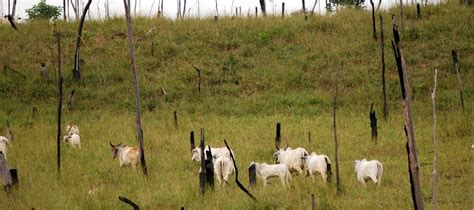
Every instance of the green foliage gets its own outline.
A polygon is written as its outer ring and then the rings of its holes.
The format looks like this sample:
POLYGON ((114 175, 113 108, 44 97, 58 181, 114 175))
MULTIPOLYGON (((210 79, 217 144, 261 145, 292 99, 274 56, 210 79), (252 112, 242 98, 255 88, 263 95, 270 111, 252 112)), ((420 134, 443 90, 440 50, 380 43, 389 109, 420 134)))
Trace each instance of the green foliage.
POLYGON ((40 2, 29 9, 26 9, 25 11, 30 19, 57 19, 61 14, 61 7, 59 6, 55 6, 46 4, 46 0, 40 0, 40 2))

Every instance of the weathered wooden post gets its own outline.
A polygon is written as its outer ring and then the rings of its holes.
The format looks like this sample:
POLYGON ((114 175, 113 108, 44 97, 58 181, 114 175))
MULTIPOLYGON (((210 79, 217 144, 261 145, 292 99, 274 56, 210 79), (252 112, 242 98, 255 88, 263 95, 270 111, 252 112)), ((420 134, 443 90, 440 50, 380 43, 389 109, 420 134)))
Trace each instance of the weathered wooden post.
POLYGON ((315 195, 313 194, 311 194, 311 198, 312 202, 311 201, 312 205, 312 209, 311 207, 312 210, 316 210, 316 208, 315 195))
POLYGON ((437 144, 436 123, 436 110, 435 101, 437 82, 437 70, 435 70, 434 79, 434 87, 431 93, 432 102, 433 118, 433 185, 432 200, 433 210, 436 210, 437 186, 436 184, 437 180, 437 173, 436 169, 437 157, 437 144))
MULTIPOLYGON (((80 79, 80 45, 82 38, 82 32, 85 20, 86 15, 92 2, 92 0, 88 0, 81 17, 80 23, 77 36, 76 44, 75 57, 74 62, 73 77, 76 82, 78 82, 80 79)), ((77 7, 80 5, 76 5, 77 7)))
POLYGON ((207 176, 206 178, 206 174, 205 151, 205 143, 204 134, 204 130, 205 129, 201 128, 201 135, 200 146, 201 156, 201 160, 200 176, 200 190, 203 195, 204 195, 205 191, 207 176))
POLYGON ((154 43, 152 40, 151 45, 151 55, 154 56, 154 43))
POLYGON ((328 59, 328 68, 334 81, 333 86, 333 131, 335 146, 335 151, 336 171, 336 179, 337 193, 338 195, 341 191, 341 186, 339 172, 339 167, 338 148, 338 144, 336 120, 337 101, 338 87, 338 78, 334 76, 334 72, 333 71, 330 67, 329 58, 328 59))
POLYGON ((143 141, 143 132, 141 124, 141 118, 139 94, 139 87, 138 82, 137 69, 135 61, 135 57, 133 40, 132 25, 130 13, 130 0, 124 0, 125 14, 127 24, 127 28, 129 44, 131 67, 134 84, 135 102, 136 108, 135 113, 136 111, 136 128, 140 154, 140 161, 142 168, 144 174, 147 175, 147 169, 145 159, 143 141))
POLYGON ((255 7, 255 17, 258 17, 258 7, 255 7))
POLYGON ((12 180, 12 186, 17 186, 19 184, 18 171, 17 169, 11 169, 9 170, 12 180))
POLYGON ((214 190, 214 174, 213 159, 212 152, 210 147, 208 144, 208 151, 205 152, 206 154, 207 159, 205 160, 206 170, 206 182, 209 187, 213 190, 214 190))
POLYGON ((60 174, 61 162, 61 141, 61 123, 62 103, 62 82, 63 84, 62 75, 62 70, 61 49, 61 35, 59 31, 56 31, 57 42, 58 50, 58 75, 59 79, 58 84, 58 88, 59 92, 58 97, 57 121, 57 173, 60 174))
POLYGON ((376 27, 375 13, 375 9, 373 0, 370 0, 370 2, 372 9, 372 18, 373 34, 373 39, 376 41, 377 40, 376 27))
POLYGON ((176 129, 178 129, 178 120, 177 113, 175 110, 173 113, 174 121, 175 130, 176 129))
POLYGON ((381 14, 379 14, 380 20, 381 41, 381 53, 382 71, 382 86, 383 104, 383 111, 384 119, 387 120, 388 114, 387 104, 386 99, 386 91, 385 72, 385 54, 384 52, 385 48, 384 37, 383 22, 383 18, 381 14))
POLYGON ((423 199, 419 177, 419 166, 416 153, 415 139, 414 130, 412 122, 411 101, 410 90, 410 86, 408 81, 408 77, 406 64, 402 49, 398 28, 395 21, 395 16, 392 16, 393 25, 394 41, 392 41, 392 45, 397 65, 400 82, 402 97, 402 102, 404 114, 404 128, 407 141, 406 142, 406 147, 408 158, 409 171, 411 188, 412 197, 415 209, 424 209, 423 199))
POLYGON ((265 0, 260 0, 259 3, 260 1, 261 11, 263 16, 266 16, 266 5, 265 0))
POLYGON ((369 116, 370 118, 370 123, 372 136, 372 140, 374 140, 376 144, 377 142, 377 138, 378 134, 377 129, 377 122, 376 113, 373 107, 374 104, 372 103, 369 116))
POLYGON ((134 210, 139 210, 140 208, 139 206, 132 201, 127 198, 120 196, 119 195, 119 200, 131 206, 131 208, 132 206, 134 210))
POLYGON ((248 169, 249 173, 249 184, 252 188, 253 187, 256 185, 256 169, 255 165, 251 165, 248 169))
POLYGON ((308 143, 311 143, 311 131, 309 131, 308 134, 308 143))
POLYGON ((200 95, 201 87, 201 70, 194 65, 193 66, 197 73, 198 83, 198 92, 200 95))
POLYGON ((460 95, 462 111, 464 111, 464 107, 463 92, 463 88, 460 74, 459 67, 458 59, 458 55, 456 51, 457 50, 452 50, 452 51, 453 68, 456 74, 457 78, 457 79, 460 95))
POLYGON ((3 180, 2 178, 3 183, 4 191, 8 193, 10 192, 10 189, 12 185, 12 181, 11 174, 4 156, 3 152, 0 151, 0 172, 2 176, 3 180))
POLYGON ((279 150, 280 149, 281 137, 281 123, 277 123, 276 127, 276 131, 275 146, 276 150, 279 150))
POLYGON ((421 7, 419 3, 416 4, 417 19, 421 19, 421 7))
POLYGON ((224 142, 230 154, 231 158, 232 159, 235 171, 235 180, 239 188, 243 191, 251 198, 255 201, 257 201, 257 199, 242 185, 238 179, 238 168, 234 157, 229 146, 226 141, 225 139, 224 142))
POLYGON ((286 17, 285 16, 285 2, 282 2, 282 18, 286 17))

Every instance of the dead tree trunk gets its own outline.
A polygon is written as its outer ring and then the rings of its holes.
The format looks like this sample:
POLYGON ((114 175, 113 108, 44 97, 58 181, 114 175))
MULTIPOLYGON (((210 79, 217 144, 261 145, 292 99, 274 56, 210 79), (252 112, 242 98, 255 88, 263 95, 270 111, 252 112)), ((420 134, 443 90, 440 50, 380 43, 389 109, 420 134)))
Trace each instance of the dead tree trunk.
POLYGON ((372 22, 373 34, 373 38, 375 42, 377 39, 376 27, 375 12, 375 8, 373 0, 370 0, 370 2, 372 9, 372 22))
POLYGON ((410 91, 410 86, 408 80, 407 68, 400 41, 400 35, 399 37, 398 27, 395 22, 395 17, 391 17, 393 18, 393 25, 394 41, 392 41, 392 45, 397 65, 400 82, 402 97, 402 102, 404 114, 404 128, 407 140, 406 145, 407 150, 411 189, 412 197, 415 210, 416 209, 424 209, 423 199, 421 189, 419 178, 419 166, 416 153, 415 138, 413 125, 412 120, 411 102, 410 91))
POLYGON ((256 185, 256 169, 255 165, 251 165, 248 169, 249 173, 249 185, 252 187, 256 185))
POLYGON ((5 159, 4 155, 0 150, 0 172, 2 176, 3 185, 5 192, 9 193, 12 185, 12 180, 9 168, 8 169, 7 163, 5 159))
POLYGON ((307 20, 307 16, 305 4, 305 0, 302 0, 302 9, 304 16, 305 20, 307 20))
POLYGON ((43 61, 41 64, 41 76, 43 81, 45 82, 49 81, 48 72, 46 66, 46 65, 43 61))
POLYGON ((201 194, 205 195, 205 189, 207 177, 206 175, 205 162, 205 145, 204 130, 205 129, 201 128, 201 140, 200 142, 201 160, 200 176, 199 182, 200 184, 200 190, 201 194))
POLYGON ((214 190, 214 172, 213 161, 213 157, 211 149, 209 145, 208 146, 208 151, 206 151, 206 155, 207 159, 205 160, 206 170, 206 182, 209 187, 213 190, 214 190))
MULTIPOLYGON (((260 0, 261 11, 263 16, 266 16, 266 5, 265 0, 260 0)), ((256 13, 257 15, 257 12, 256 13)))
POLYGON ((74 88, 71 92, 68 104, 70 110, 74 109, 73 108, 74 98, 75 93, 75 89, 74 88))
POLYGON ((318 1, 316 0, 315 1, 311 10, 310 14, 313 15, 314 15, 314 11, 316 7, 318 1))
POLYGON ((190 143, 191 151, 190 149, 191 153, 194 148, 195 150, 195 144, 194 133, 192 130, 190 133, 190 143))
POLYGON ((432 200, 433 210, 436 210, 436 201, 437 195, 436 191, 437 187, 437 173, 436 169, 437 157, 437 144, 436 123, 436 110, 435 101, 437 82, 437 70, 435 70, 434 79, 434 87, 431 94, 432 101, 433 119, 433 170, 433 185, 432 200))
POLYGON ((63 0, 63 17, 64 21, 67 21, 67 17, 66 8, 67 8, 66 4, 66 0, 63 0))
POLYGON ((12 10, 11 11, 11 15, 13 18, 14 20, 16 12, 16 8, 17 0, 13 0, 12 10))
MULTIPOLYGON (((83 11, 81 18, 77 36, 76 46, 74 63, 73 76, 74 79, 77 83, 80 79, 80 45, 82 37, 82 32, 85 20, 86 15, 92 2, 92 0, 88 0, 88 1, 83 11)), ((78 7, 78 5, 75 6, 78 7)))
POLYGON ((328 67, 330 71, 334 81, 333 96, 333 130, 335 146, 335 151, 336 171, 336 179, 337 193, 341 193, 341 186, 339 172, 338 143, 337 134, 336 117, 337 103, 338 85, 338 81, 337 77, 335 77, 334 73, 331 69, 329 63, 329 57, 328 59, 328 67))
POLYGON ((386 91, 385 72, 385 51, 384 53, 385 48, 384 37, 383 22, 383 18, 381 14, 379 15, 380 19, 380 23, 381 39, 381 52, 382 70, 382 86, 383 104, 383 111, 384 119, 387 120, 388 114, 387 104, 386 99, 386 91))
POLYGON ((282 18, 284 18, 285 14, 285 2, 282 2, 282 18))
POLYGON ((417 19, 421 19, 421 8, 419 3, 417 3, 416 6, 417 15, 417 19))
POLYGON ((279 150, 280 149, 281 137, 281 123, 277 123, 276 127, 276 131, 275 146, 276 150, 279 150))
POLYGON ((136 107, 136 125, 138 141, 140 152, 140 161, 142 168, 144 174, 147 175, 147 168, 145 160, 143 141, 143 132, 141 124, 140 100, 137 70, 137 67, 135 61, 135 56, 133 40, 132 23, 130 13, 130 0, 124 0, 125 14, 127 22, 127 26, 129 45, 130 52, 131 68, 133 77, 136 107))
POLYGON ((311 194, 311 200, 312 206, 311 204, 312 208, 310 209, 315 210, 316 210, 316 208, 315 195, 313 194, 311 194))
POLYGON ((464 108, 463 89, 460 72, 459 70, 458 55, 456 51, 454 50, 452 50, 453 68, 456 74, 457 78, 458 85, 460 94, 460 96, 462 111, 464 112, 465 109, 464 108))
POLYGON ((257 199, 242 185, 238 179, 238 168, 234 157, 229 146, 226 141, 225 139, 224 142, 230 154, 231 158, 232 159, 235 171, 235 179, 236 183, 241 190, 243 191, 251 198, 255 201, 257 201, 257 199))
POLYGON ((201 70, 194 65, 193 66, 197 73, 198 81, 198 92, 200 95, 201 87, 201 70))
POLYGON ((370 113, 370 123, 372 136, 372 140, 376 142, 374 143, 377 143, 377 138, 378 134, 377 129, 377 122, 376 113, 372 106, 374 105, 372 102, 370 113))
POLYGON ((404 29, 403 24, 403 0, 400 0, 400 26, 402 33, 403 31, 403 27, 404 29))
POLYGON ((258 7, 255 7, 255 17, 258 17, 258 7))
POLYGON ((58 55, 58 78, 59 76, 58 87, 59 92, 58 95, 58 99, 57 120, 57 173, 60 174, 61 164, 61 121, 62 115, 61 117, 62 111, 62 97, 63 99, 62 93, 62 89, 63 83, 61 71, 62 70, 61 49, 61 35, 59 31, 57 31, 56 34, 57 39, 58 55))

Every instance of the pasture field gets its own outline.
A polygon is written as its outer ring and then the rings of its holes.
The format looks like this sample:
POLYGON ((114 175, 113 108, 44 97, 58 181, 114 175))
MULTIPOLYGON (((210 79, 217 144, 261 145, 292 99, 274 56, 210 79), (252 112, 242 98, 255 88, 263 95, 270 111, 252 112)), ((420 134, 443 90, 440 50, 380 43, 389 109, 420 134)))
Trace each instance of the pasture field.
MULTIPOLYGON (((139 18, 133 19, 140 84, 145 153, 149 174, 145 178, 140 169, 120 168, 117 160, 113 160, 109 142, 136 145, 134 101, 127 40, 112 34, 126 31, 125 20, 119 17, 104 21, 86 22, 83 34, 81 83, 73 82, 72 77, 76 24, 58 22, 57 26, 63 36, 63 59, 64 91, 63 122, 76 122, 81 130, 82 150, 72 149, 63 143, 61 176, 56 174, 56 128, 57 90, 51 64, 51 46, 55 51, 54 25, 44 22, 20 23, 18 32, 5 25, 0 25, 0 63, 3 68, 0 78, 0 122, 3 128, 7 119, 11 120, 15 138, 8 155, 8 166, 19 170, 20 186, 9 195, 0 191, 0 209, 129 209, 117 196, 127 197, 146 209, 177 209, 182 207, 194 209, 308 209, 311 205, 311 194, 315 193, 318 209, 412 209, 399 82, 390 41, 392 37, 390 16, 398 13, 397 7, 384 12, 385 52, 389 118, 384 120, 382 114, 380 43, 372 40, 370 11, 345 8, 332 15, 309 17, 308 22, 298 15, 283 19, 279 17, 206 20, 171 20, 139 18), (333 163, 333 180, 325 185, 318 175, 316 181, 294 174, 288 190, 283 188, 279 179, 272 179, 265 189, 260 180, 250 191, 259 201, 254 203, 231 181, 229 186, 210 191, 203 196, 199 193, 198 162, 192 162, 189 147, 189 131, 194 130, 198 137, 200 128, 205 128, 206 143, 221 147, 225 138, 235 153, 241 182, 248 186, 247 167, 251 161, 271 163, 274 150, 275 125, 278 121, 282 123, 282 144, 328 155, 333 163), (357 182, 353 162, 362 158, 377 159, 383 163, 384 171, 381 186, 377 188, 372 182, 365 189, 357 182), (334 146, 332 123, 332 84, 336 77, 339 85, 337 118, 342 193, 336 196, 334 146), (376 145, 370 138, 369 108, 371 103, 375 104, 379 128, 379 141, 376 145), (41 82, 40 62, 47 63, 52 83, 41 82), (193 64, 202 70, 202 93, 197 93, 197 79, 193 64), (173 121, 173 111, 177 111, 179 124, 176 130, 173 121), (72 107, 68 103, 71 90, 76 92, 72 107), (33 106, 37 110, 33 117, 33 106)), ((438 164, 438 209, 474 209, 474 166, 472 97, 474 92, 474 8, 458 5, 458 0, 442 4, 423 7, 421 20, 416 19, 415 7, 407 7, 401 39, 407 63, 412 91, 414 124, 420 170, 421 186, 426 208, 431 208, 432 192, 433 131, 430 91, 433 85, 433 70, 439 69, 437 94, 438 164), (456 78, 452 68, 451 49, 458 51, 464 89, 465 111, 461 110, 456 78)))

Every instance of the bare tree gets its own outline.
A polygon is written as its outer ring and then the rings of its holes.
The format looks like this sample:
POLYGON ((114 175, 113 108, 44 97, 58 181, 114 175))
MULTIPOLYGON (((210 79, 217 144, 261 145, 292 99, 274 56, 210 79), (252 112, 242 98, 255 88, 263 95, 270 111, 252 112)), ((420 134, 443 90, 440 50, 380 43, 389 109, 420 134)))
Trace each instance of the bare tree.
POLYGON ((85 17, 89 9, 92 2, 92 0, 88 0, 88 1, 82 13, 82 17, 81 18, 77 36, 76 46, 74 63, 73 76, 73 77, 76 82, 80 80, 80 45, 82 37, 82 32, 85 20, 85 17))
POLYGON ((386 99, 386 91, 385 72, 385 51, 384 53, 385 47, 384 37, 383 22, 383 18, 381 14, 379 15, 380 19, 380 23, 381 39, 381 53, 382 71, 382 86, 383 104, 383 111, 384 119, 387 120, 388 114, 387 104, 386 99))
POLYGON ((62 109, 62 89, 63 83, 61 71, 62 67, 61 52, 61 35, 59 31, 56 31, 57 44, 58 50, 58 75, 59 73, 58 88, 59 91, 58 96, 58 100, 57 121, 57 171, 58 175, 60 173, 61 165, 61 139, 61 123, 62 115, 61 117, 62 109))
POLYGON ((139 89, 137 71, 137 67, 135 61, 135 56, 133 40, 132 23, 130 12, 130 0, 124 0, 125 15, 127 22, 127 28, 129 44, 130 53, 131 67, 134 83, 134 88, 136 103, 136 124, 137 134, 140 152, 140 160, 144 175, 147 175, 147 169, 145 161, 143 141, 143 132, 141 124, 140 100, 139 95, 139 89))
POLYGON ((410 86, 408 80, 408 76, 406 64, 401 45, 400 40, 400 36, 398 31, 398 27, 395 21, 395 16, 392 16, 393 25, 394 41, 392 41, 392 45, 397 65, 398 73, 400 82, 402 98, 402 102, 404 115, 404 127, 406 138, 406 147, 408 158, 409 171, 411 188, 412 198, 414 205, 414 209, 424 209, 423 199, 422 195, 420 182, 419 177, 419 166, 417 157, 416 152, 416 148, 414 130, 412 120, 411 101, 410 90, 410 86))
POLYGON ((67 16, 66 11, 66 0, 63 0, 63 15, 64 21, 67 21, 67 17, 66 14, 67 16))
POLYGON ((436 199, 437 195, 436 191, 437 187, 436 188, 437 174, 436 168, 437 158, 437 144, 436 123, 436 110, 435 101, 437 82, 437 75, 438 71, 436 70, 435 69, 434 80, 434 87, 431 94, 432 101, 433 119, 433 169, 433 190, 432 194, 433 199, 432 200, 433 210, 436 210, 436 199))
POLYGON ((318 1, 316 0, 315 1, 311 10, 311 15, 314 15, 314 11, 316 7, 318 1))

